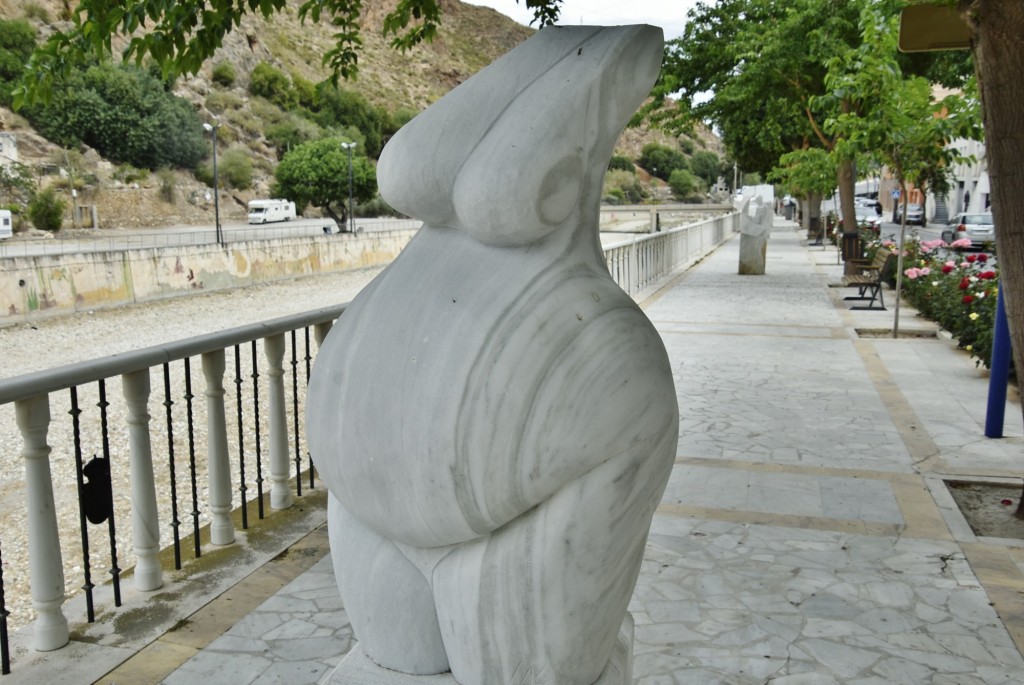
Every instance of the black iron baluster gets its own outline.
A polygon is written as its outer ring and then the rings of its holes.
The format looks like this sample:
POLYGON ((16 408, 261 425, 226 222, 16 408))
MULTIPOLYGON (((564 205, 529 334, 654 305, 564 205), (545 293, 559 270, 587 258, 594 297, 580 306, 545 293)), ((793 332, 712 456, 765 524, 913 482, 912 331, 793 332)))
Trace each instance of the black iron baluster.
MULTIPOLYGON (((111 566, 109 572, 112 577, 115 607, 121 607, 120 578, 121 569, 118 567, 115 518, 112 508, 108 520, 108 534, 110 550, 111 566)), ((103 457, 109 466, 110 462, 110 453, 107 409, 110 404, 106 401, 105 380, 101 379, 98 383, 99 391, 99 401, 97 405, 100 410, 103 457)))
POLYGON ((6 608, 3 575, 3 569, 2 550, 0 550, 0 674, 6 675, 11 673, 10 666, 9 642, 8 633, 8 620, 9 612, 6 608))
POLYGON ((174 403, 171 398, 170 371, 169 363, 165 362, 163 366, 164 390, 164 404, 166 411, 168 451, 168 459, 170 486, 172 517, 171 522, 173 537, 175 569, 180 571, 181 567, 180 538, 176 482, 175 454, 174 449, 172 408, 174 403))
POLYGON ((298 365, 297 342, 296 332, 294 329, 290 332, 291 344, 291 359, 290 363, 292 368, 293 386, 293 422, 295 445, 295 450, 294 461, 296 469, 296 492, 297 496, 302 496, 301 467, 301 441, 299 433, 299 420, 298 413, 299 409, 298 394, 298 365))
POLYGON ((240 345, 235 343, 234 348, 235 376, 234 381, 236 388, 236 410, 239 458, 239 470, 240 484, 239 488, 241 508, 242 526, 244 531, 248 526, 247 509, 247 486, 245 480, 244 435, 242 400, 242 386, 243 382, 241 374, 240 345))
MULTIPOLYGON (((309 383, 311 372, 311 359, 310 330, 307 325, 304 329, 305 347, 305 360, 306 382, 307 388, 309 383)), ((315 484, 314 477, 314 468, 311 453, 307 452, 309 480, 309 488, 313 489, 315 484)))
POLYGON ((256 477, 258 516, 261 521, 264 517, 263 488, 261 441, 259 405, 259 392, 258 381, 259 377, 257 359, 257 340, 252 340, 251 345, 253 396, 255 436, 256 477))
POLYGON ((189 452, 189 460, 192 506, 194 553, 195 558, 201 558, 200 532, 197 479, 196 470, 193 405, 194 396, 192 392, 190 365, 190 358, 186 357, 184 361, 186 411, 189 452))
POLYGON ((90 624, 95 621, 93 594, 94 585, 91 581, 91 575, 89 547, 86 513, 86 494, 84 482, 80 426, 80 418, 81 411, 78 405, 77 386, 69 387, 71 407, 69 413, 72 417, 73 436, 80 525, 83 557, 84 583, 82 587, 85 593, 87 616, 87 620, 90 624))

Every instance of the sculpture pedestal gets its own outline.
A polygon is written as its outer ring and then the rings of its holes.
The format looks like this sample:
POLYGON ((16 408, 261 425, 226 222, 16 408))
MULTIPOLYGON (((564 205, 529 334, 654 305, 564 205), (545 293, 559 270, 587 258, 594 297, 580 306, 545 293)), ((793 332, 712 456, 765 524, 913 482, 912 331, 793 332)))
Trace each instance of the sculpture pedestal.
MULTIPOLYGON (((320 685, 459 685, 450 673, 431 675, 410 675, 380 667, 368 658, 357 643, 337 667, 320 681, 320 685)), ((631 614, 626 613, 609 663, 595 685, 630 685, 632 681, 632 672, 634 624, 631 614)))

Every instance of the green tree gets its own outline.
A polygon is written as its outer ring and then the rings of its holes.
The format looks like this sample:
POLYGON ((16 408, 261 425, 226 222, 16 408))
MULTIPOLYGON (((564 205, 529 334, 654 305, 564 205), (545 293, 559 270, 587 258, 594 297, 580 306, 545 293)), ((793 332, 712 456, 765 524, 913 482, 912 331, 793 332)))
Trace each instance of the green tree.
POLYGON ((716 153, 709 151, 697 151, 690 159, 690 166, 694 174, 704 182, 706 187, 713 187, 721 174, 721 161, 716 153))
POLYGON ((654 176, 663 180, 668 181, 674 171, 681 169, 689 169, 687 158, 677 149, 656 143, 649 143, 642 148, 641 156, 638 160, 638 165, 654 176))
MULTIPOLYGON (((331 217, 340 223, 346 221, 349 192, 349 180, 348 153, 340 147, 342 138, 327 138, 299 145, 285 156, 275 170, 275 196, 289 198, 300 208, 309 205, 321 208, 331 217)), ((365 203, 373 199, 376 193, 376 177, 374 168, 365 155, 356 153, 352 158, 353 195, 356 203, 365 203)))
POLYGON ((152 170, 163 167, 192 168, 209 152, 198 115, 190 103, 165 91, 163 83, 137 67, 105 63, 71 75, 49 104, 29 108, 24 112, 34 126, 48 139, 64 147, 75 148, 84 143, 112 161, 152 170))
POLYGON ((397 129, 387 112, 370 104, 361 94, 349 90, 337 88, 326 88, 319 91, 314 111, 313 118, 322 128, 335 130, 347 127, 357 128, 365 142, 365 150, 368 157, 378 158, 386 138, 397 129))
POLYGON ((36 31, 30 23, 24 20, 6 20, 0 19, 0 104, 8 106, 12 103, 11 93, 21 76, 26 64, 36 47, 36 31))
POLYGON ((703 200, 703 196, 704 186, 702 180, 695 175, 689 170, 684 168, 680 168, 673 171, 668 180, 669 185, 674 195, 678 200, 686 202, 699 202, 703 200))
MULTIPOLYGON (((845 111, 826 121, 826 126, 841 142, 835 152, 848 157, 866 156, 886 166, 899 183, 902 197, 907 197, 908 181, 924 190, 929 176, 935 175, 935 169, 949 169, 952 165, 966 160, 949 143, 958 138, 979 139, 981 134, 977 104, 968 98, 952 95, 939 102, 934 101, 930 83, 922 77, 905 78, 896 60, 898 17, 886 17, 869 6, 864 10, 861 20, 863 39, 860 45, 846 55, 830 60, 825 82, 832 91, 844 93, 865 104, 856 111, 845 111)), ((898 258, 893 336, 897 337, 899 326, 899 297, 902 284, 903 254, 900 250, 898 258)), ((900 232, 900 245, 905 238, 906 214, 900 232)))

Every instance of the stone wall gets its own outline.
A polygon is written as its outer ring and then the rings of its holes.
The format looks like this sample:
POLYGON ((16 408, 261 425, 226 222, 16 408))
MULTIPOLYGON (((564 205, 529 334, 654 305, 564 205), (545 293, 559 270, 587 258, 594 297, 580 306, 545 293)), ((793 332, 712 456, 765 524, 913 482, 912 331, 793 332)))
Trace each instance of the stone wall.
POLYGON ((355 234, 342 234, 230 243, 224 248, 216 245, 178 246, 132 250, 11 258, 0 261, 0 326, 29 321, 37 318, 187 295, 198 290, 219 290, 328 272, 387 264, 398 255, 414 234, 413 229, 355 234))

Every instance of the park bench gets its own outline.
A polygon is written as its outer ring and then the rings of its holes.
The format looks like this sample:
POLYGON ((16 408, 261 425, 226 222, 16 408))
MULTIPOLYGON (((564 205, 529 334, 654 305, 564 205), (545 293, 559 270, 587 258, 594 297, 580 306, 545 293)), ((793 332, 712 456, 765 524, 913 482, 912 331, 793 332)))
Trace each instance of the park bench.
POLYGON ((843 276, 843 286, 858 288, 858 295, 845 297, 844 300, 868 300, 868 305, 852 307, 850 309, 863 310, 885 310, 882 286, 890 263, 896 255, 886 248, 879 248, 871 260, 852 260, 863 273, 843 276), (879 306, 874 306, 877 300, 879 306))

